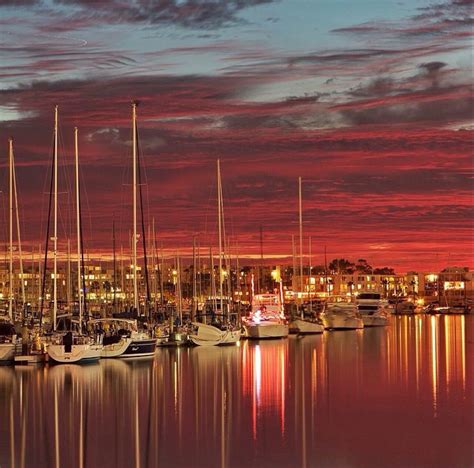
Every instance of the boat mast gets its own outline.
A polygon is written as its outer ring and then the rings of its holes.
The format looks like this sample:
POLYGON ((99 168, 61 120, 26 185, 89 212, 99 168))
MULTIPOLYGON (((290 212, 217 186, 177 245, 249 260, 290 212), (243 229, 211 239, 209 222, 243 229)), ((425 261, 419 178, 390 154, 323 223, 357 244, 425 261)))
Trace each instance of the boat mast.
POLYGON ((176 257, 177 269, 177 303, 179 322, 180 326, 182 326, 182 303, 181 274, 181 270, 180 257, 178 252, 176 257))
POLYGON ((13 321, 13 142, 12 138, 9 138, 9 310, 9 316, 11 321, 13 321))
POLYGON ((116 300, 117 280, 116 256, 116 244, 115 223, 115 218, 114 216, 112 229, 113 243, 113 312, 116 312, 116 300))
POLYGON ((133 155, 133 227, 132 248, 133 260, 132 258, 133 268, 133 283, 134 305, 134 309, 139 312, 138 290, 137 273, 137 151, 136 118, 137 102, 132 102, 132 139, 133 149, 132 153, 133 155))
POLYGON ((191 320, 194 321, 197 310, 197 273, 196 268, 197 270, 196 253, 196 236, 193 236, 193 296, 192 303, 191 320))
POLYGON ((17 234, 18 250, 19 259, 20 275, 21 288, 22 298, 22 304, 23 318, 24 318, 26 303, 26 297, 24 276, 23 261, 20 226, 19 209, 18 197, 16 177, 16 171, 15 167, 13 147, 12 148, 11 157, 13 180, 14 199, 15 203, 16 221, 17 234))
POLYGON ((309 238, 309 250, 308 254, 309 260, 309 276, 308 285, 309 301, 309 305, 310 313, 312 313, 312 286, 311 282, 312 274, 312 239, 310 235, 309 238))
POLYGON ((54 162, 53 174, 54 182, 54 210, 53 243, 53 318, 53 330, 56 330, 57 304, 57 259, 58 255, 57 244, 57 235, 58 213, 58 140, 58 105, 55 106, 54 121, 54 154, 53 158, 54 162))
POLYGON ((76 126, 74 129, 75 157, 75 181, 76 195, 76 225, 77 247, 77 282, 78 294, 79 316, 79 329, 82 330, 83 308, 83 302, 82 298, 83 294, 82 288, 81 273, 82 269, 81 262, 81 237, 80 206, 80 198, 79 175, 79 161, 78 138, 78 130, 76 126))
MULTIPOLYGON (((302 182, 301 177, 298 178, 299 196, 299 243, 300 249, 299 247, 300 259, 300 286, 301 294, 303 294, 304 287, 303 274, 303 232, 302 209, 302 182)), ((303 308, 301 311, 301 315, 303 318, 303 308)), ((302 298, 303 300, 303 295, 302 298)))
POLYGON ((220 165, 220 161, 218 158, 217 163, 217 180, 218 202, 218 231, 219 253, 219 283, 220 305, 220 312, 223 316, 223 290, 222 253, 222 193, 221 180, 220 165))
MULTIPOLYGON (((297 289, 297 282, 296 277, 297 279, 296 272, 297 271, 296 264, 296 253, 295 240, 295 236, 296 235, 292 234, 292 282, 292 286, 294 293, 297 289)), ((299 312, 298 298, 296 294, 296 296, 295 300, 297 312, 299 312)))

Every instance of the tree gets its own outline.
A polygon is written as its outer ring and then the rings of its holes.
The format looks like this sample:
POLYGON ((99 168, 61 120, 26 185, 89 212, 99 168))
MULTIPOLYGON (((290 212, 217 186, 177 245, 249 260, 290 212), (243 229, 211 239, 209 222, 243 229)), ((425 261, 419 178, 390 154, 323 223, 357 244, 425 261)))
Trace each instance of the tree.
POLYGON ((337 258, 332 260, 329 264, 328 268, 330 272, 335 273, 346 273, 350 274, 354 272, 355 268, 355 265, 348 260, 343 258, 339 259, 338 260, 337 258))
POLYGON ((392 268, 387 267, 384 267, 380 268, 376 268, 373 270, 373 274, 380 275, 394 275, 395 273, 394 269, 392 268))
POLYGON ((363 273, 368 273, 368 274, 372 273, 373 269, 368 263, 365 259, 358 259, 356 265, 356 271, 363 273))

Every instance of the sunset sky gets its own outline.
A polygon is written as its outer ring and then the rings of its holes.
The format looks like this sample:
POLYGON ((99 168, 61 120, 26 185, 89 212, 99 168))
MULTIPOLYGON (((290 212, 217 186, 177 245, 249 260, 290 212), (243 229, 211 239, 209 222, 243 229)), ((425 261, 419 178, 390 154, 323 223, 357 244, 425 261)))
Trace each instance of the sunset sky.
POLYGON ((143 168, 146 222, 155 219, 158 241, 168 253, 189 251, 194 234, 203 246, 216 245, 216 159, 221 161, 227 234, 242 256, 260 255, 259 228, 263 229, 265 256, 291 256, 291 235, 298 233, 298 175, 303 178, 304 235, 313 237, 313 264, 322 263, 325 245, 329 257, 365 258, 374 266, 394 266, 398 271, 439 269, 449 265, 473 265, 473 143, 474 129, 472 76, 473 4, 471 0, 432 1, 418 0, 101 0, 0 0, 0 140, 3 150, 0 181, 2 212, 1 240, 5 242, 8 198, 7 139, 13 136, 25 249, 29 252, 44 240, 47 209, 48 172, 51 163, 54 104, 60 105, 61 219, 61 249, 71 228, 73 127, 78 125, 84 192, 84 228, 87 251, 111 253, 112 221, 116 220, 118 244, 129 249, 128 232, 131 226, 131 101, 137 99, 143 168))

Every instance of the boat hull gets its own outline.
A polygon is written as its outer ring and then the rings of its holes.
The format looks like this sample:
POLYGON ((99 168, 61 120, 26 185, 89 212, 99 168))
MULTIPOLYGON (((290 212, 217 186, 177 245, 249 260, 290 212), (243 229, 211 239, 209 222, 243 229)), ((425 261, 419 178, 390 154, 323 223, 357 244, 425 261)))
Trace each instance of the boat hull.
POLYGON ((325 329, 332 330, 348 330, 361 329, 365 326, 361 318, 354 317, 340 316, 336 315, 334 316, 326 316, 322 318, 325 329))
POLYGON ((132 339, 128 346, 122 354, 116 357, 124 359, 143 358, 150 358, 155 355, 156 347, 156 339, 136 340, 132 339))
POLYGON ((364 327, 370 327, 387 326, 388 324, 388 319, 386 316, 374 315, 362 315, 361 317, 363 321, 364 327))
POLYGON ((284 324, 274 323, 262 323, 260 324, 254 324, 244 325, 245 330, 247 338, 252 339, 269 339, 286 338, 289 333, 289 329, 288 325, 284 324))
POLYGON ((2 364, 9 363, 14 361, 15 349, 15 344, 13 343, 0 343, 0 364, 2 364))
POLYGON ((100 359, 103 347, 102 345, 96 344, 76 344, 71 346, 71 352, 66 352, 64 345, 50 344, 47 350, 49 359, 57 363, 83 363, 96 361, 100 359))
POLYGON ((323 333, 324 327, 322 324, 308 320, 298 319, 294 319, 289 325, 290 332, 301 334, 316 334, 323 333))
POLYGON ((201 339, 196 335, 189 335, 189 338, 192 343, 197 346, 216 346, 220 344, 222 340, 218 339, 209 339, 211 340, 205 339, 201 339))
POLYGON ((241 330, 229 330, 225 332, 221 341, 219 344, 222 345, 233 345, 240 341, 241 337, 241 330))

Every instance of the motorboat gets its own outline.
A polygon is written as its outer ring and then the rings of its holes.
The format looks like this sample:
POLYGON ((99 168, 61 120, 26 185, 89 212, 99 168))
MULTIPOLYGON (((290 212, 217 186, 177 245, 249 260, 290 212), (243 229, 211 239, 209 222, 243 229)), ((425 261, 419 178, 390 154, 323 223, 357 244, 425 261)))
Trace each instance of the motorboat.
POLYGON ((101 358, 149 358, 154 356, 157 343, 157 338, 153 337, 146 331, 138 331, 137 320, 114 318, 90 320, 90 324, 95 328, 99 328, 101 333, 103 333, 101 358))
POLYGON ((378 326, 384 326, 388 325, 389 310, 388 307, 388 301, 383 299, 380 293, 374 292, 362 292, 358 294, 356 302, 358 306, 359 312, 365 327, 378 326))
POLYGON ((205 324, 197 322, 193 322, 192 325, 195 329, 194 333, 189 334, 189 338, 192 343, 198 346, 206 346, 229 345, 235 344, 240 341, 241 335, 240 329, 233 329, 231 328, 221 329, 213 325, 205 324))
POLYGON ((17 334, 14 327, 12 323, 8 321, 2 321, 0 324, 0 364, 4 364, 13 363, 15 354, 15 350, 17 339, 17 334))
POLYGON ((350 330, 357 329, 361 329, 364 327, 364 323, 359 313, 357 304, 353 302, 349 302, 342 300, 328 300, 325 306, 325 308, 321 316, 325 329, 332 330, 341 330, 346 329, 350 330))
POLYGON ((258 294, 253 297, 252 302, 252 308, 249 317, 243 318, 243 324, 247 338, 259 339, 284 338, 288 336, 289 328, 283 313, 283 307, 279 294, 258 294))

